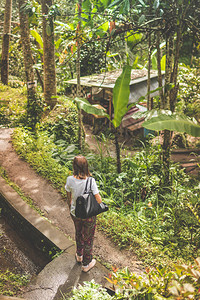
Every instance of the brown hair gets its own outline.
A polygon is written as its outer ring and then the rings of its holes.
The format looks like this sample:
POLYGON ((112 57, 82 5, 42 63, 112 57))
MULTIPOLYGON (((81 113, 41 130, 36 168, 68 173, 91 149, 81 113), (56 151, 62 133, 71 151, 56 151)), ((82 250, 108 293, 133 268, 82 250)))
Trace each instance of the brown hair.
POLYGON ((73 174, 74 176, 78 176, 81 179, 85 179, 87 177, 91 176, 90 172, 89 172, 87 159, 83 156, 79 155, 79 156, 74 157, 73 164, 73 174))

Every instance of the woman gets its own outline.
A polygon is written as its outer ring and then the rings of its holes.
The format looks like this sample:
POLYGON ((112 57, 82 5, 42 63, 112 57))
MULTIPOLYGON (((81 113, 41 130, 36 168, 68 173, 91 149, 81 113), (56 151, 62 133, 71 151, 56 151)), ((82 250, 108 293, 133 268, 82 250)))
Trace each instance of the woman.
MULTIPOLYGON (((91 176, 88 167, 88 162, 84 156, 76 156, 73 161, 73 176, 67 177, 67 181, 65 187, 67 194, 67 202, 69 206, 71 216, 75 226, 76 246, 76 259, 78 263, 82 263, 82 271, 87 272, 96 265, 96 260, 92 256, 92 252, 94 236, 96 224, 96 216, 86 219, 80 219, 75 216, 75 211, 76 201, 77 197, 83 194, 85 189, 87 178, 91 176)), ((100 195, 94 178, 92 178, 91 189, 98 203, 103 205, 102 200, 100 195)))

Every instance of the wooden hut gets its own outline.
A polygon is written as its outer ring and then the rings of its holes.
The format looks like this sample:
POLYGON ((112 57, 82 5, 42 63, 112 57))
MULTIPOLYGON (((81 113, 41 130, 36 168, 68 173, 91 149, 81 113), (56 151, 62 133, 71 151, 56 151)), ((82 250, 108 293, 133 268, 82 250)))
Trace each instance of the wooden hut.
MULTIPOLYGON (((89 100, 90 103, 99 105, 106 109, 111 118, 113 113, 112 101, 113 89, 117 78, 118 78, 122 71, 121 69, 113 71, 81 77, 80 81, 81 85, 81 96, 89 100)), ((133 69, 131 73, 130 89, 129 104, 138 102, 141 96, 145 96, 147 93, 147 69, 133 69)), ((140 103, 140 105, 136 105, 131 108, 129 112, 125 115, 122 121, 121 128, 125 128, 131 131, 134 131, 142 128, 141 125, 144 119, 135 120, 133 115, 137 111, 146 111, 145 103, 140 103)), ((154 90, 158 88, 157 71, 151 69, 150 78, 150 90, 154 90)), ((77 79, 72 79, 66 82, 71 85, 73 97, 77 96, 76 95, 76 91, 77 79)), ((151 94, 151 97, 158 95, 158 91, 151 94)))

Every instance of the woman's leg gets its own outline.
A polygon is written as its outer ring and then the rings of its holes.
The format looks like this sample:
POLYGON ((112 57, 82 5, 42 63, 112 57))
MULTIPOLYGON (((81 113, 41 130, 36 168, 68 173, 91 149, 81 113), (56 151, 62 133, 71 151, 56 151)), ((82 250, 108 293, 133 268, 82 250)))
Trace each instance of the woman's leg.
POLYGON ((89 264, 92 260, 92 254, 93 246, 94 236, 96 225, 96 216, 83 220, 83 238, 84 242, 83 255, 83 265, 85 266, 89 264))
POLYGON ((78 256, 82 256, 83 254, 84 245, 83 234, 83 220, 75 217, 72 214, 71 216, 74 223, 75 229, 76 248, 77 248, 76 252, 78 256))

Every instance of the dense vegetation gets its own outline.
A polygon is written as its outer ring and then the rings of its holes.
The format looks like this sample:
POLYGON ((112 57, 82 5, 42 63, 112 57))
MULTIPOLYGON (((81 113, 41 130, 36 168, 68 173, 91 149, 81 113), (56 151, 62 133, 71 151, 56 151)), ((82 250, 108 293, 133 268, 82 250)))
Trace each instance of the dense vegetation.
POLYGON ((147 268, 144 276, 137 276, 134 274, 130 273, 128 269, 121 271, 113 268, 113 272, 109 276, 108 280, 115 288, 115 294, 111 296, 99 285, 92 280, 91 282, 85 282, 83 286, 80 286, 72 291, 72 296, 66 295, 66 299, 74 300, 83 299, 100 299, 104 300, 111 299, 134 299, 141 300, 146 299, 150 300, 157 299, 199 299, 199 283, 200 275, 199 270, 200 262, 199 259, 195 261, 194 265, 187 266, 183 265, 176 265, 169 272, 166 267, 154 269, 151 270, 147 268))
MULTIPOLYGON (((110 211, 98 217, 98 228, 111 238, 118 247, 133 250, 146 265, 156 267, 153 271, 146 270, 147 279, 138 278, 127 270, 113 272, 108 280, 116 287, 116 298, 121 299, 199 299, 199 259, 195 263, 194 271, 190 264, 200 256, 200 222, 199 179, 188 176, 180 167, 169 160, 172 146, 188 147, 189 142, 185 133, 177 134, 172 143, 172 133, 164 127, 163 145, 150 138, 139 140, 136 135, 131 151, 136 144, 140 151, 120 157, 120 151, 116 159, 111 153, 108 145, 115 140, 117 151, 117 129, 127 108, 129 96, 125 87, 124 93, 113 92, 113 102, 124 103, 125 109, 114 110, 114 128, 107 129, 96 138, 98 154, 92 153, 84 142, 84 134, 82 130, 80 108, 68 95, 72 92, 67 82, 71 78, 122 68, 128 70, 145 68, 150 75, 150 68, 158 70, 158 95, 150 99, 150 92, 142 98, 149 110, 154 109, 163 115, 174 113, 195 119, 197 130, 200 119, 199 92, 200 83, 199 76, 199 0, 186 1, 161 0, 107 0, 47 1, 24 0, 12 1, 3 0, 0 10, 0 26, 4 27, 0 36, 1 56, 1 80, 5 85, 0 84, 0 126, 16 127, 13 136, 13 144, 18 154, 26 160, 41 175, 46 178, 65 196, 64 185, 67 177, 72 171, 72 158, 77 154, 82 153, 87 157, 93 174, 97 181, 103 198, 109 205, 110 211), (27 89, 27 83, 33 83, 37 77, 38 85, 27 89), (189 266, 171 266, 177 261, 189 264, 189 266), (165 70, 165 84, 162 83, 161 74, 165 70), (12 23, 9 13, 12 7, 12 23), (115 116, 119 113, 117 123, 115 116)), ((91 281, 73 292, 72 299, 112 299, 100 286, 91 281)), ((125 83, 129 86, 128 77, 125 83)), ((200 146, 198 141, 195 146, 200 146)))
MULTIPOLYGON (((102 135, 101 141, 99 141, 99 155, 92 154, 86 149, 85 155, 89 159, 91 170, 97 181, 103 196, 110 205, 111 209, 109 213, 101 216, 99 220, 99 228, 107 234, 121 247, 131 247, 135 249, 140 257, 149 263, 153 263, 153 258, 158 261, 157 255, 160 250, 160 256, 167 256, 173 260, 181 257, 186 260, 191 260, 199 255, 199 225, 198 181, 189 177, 177 165, 171 164, 171 173, 172 187, 166 187, 162 179, 162 171, 161 148, 159 144, 152 146, 150 142, 141 145, 141 151, 132 156, 128 156, 123 159, 122 171, 119 175, 116 171, 115 160, 109 153, 109 149, 106 145, 106 137, 102 135)), ((77 145, 77 114, 75 105, 68 99, 64 98, 53 112, 45 119, 43 119, 36 133, 30 133, 27 129, 17 128, 14 135, 14 144, 19 154, 24 157, 41 174, 50 180, 59 189, 64 193, 64 184, 67 176, 72 170, 72 157, 79 153, 77 145)), ((16 100, 16 98, 8 103, 12 107, 16 100)))
MULTIPOLYGON (((89 161, 91 170, 97 181, 104 199, 109 203, 111 210, 107 214, 103 215, 99 218, 99 228, 107 234, 121 247, 131 247, 137 250, 140 257, 148 263, 153 263, 153 258, 160 263, 157 256, 159 251, 163 256, 167 256, 172 259, 182 258, 186 260, 190 260, 199 255, 199 221, 198 217, 200 208, 198 200, 199 194, 199 183, 185 174, 177 165, 171 164, 171 178, 173 185, 167 188, 162 180, 162 170, 161 149, 160 145, 153 146, 147 143, 140 151, 133 156, 128 156, 123 159, 122 171, 119 175, 116 171, 115 159, 109 155, 97 155, 85 152, 85 154, 89 161), (150 246, 153 251, 148 251, 150 246)), ((44 123, 35 136, 22 128, 16 129, 13 137, 16 150, 23 157, 42 175, 51 180, 52 183, 64 193, 64 184, 67 176, 72 170, 72 157, 80 152, 74 143, 74 140, 70 143, 64 139, 55 140, 58 126, 54 126, 52 131, 44 131, 44 123)), ((101 152, 105 150, 99 145, 101 152)), ((65 114, 64 119, 68 117, 65 114)), ((66 124, 66 128, 70 125, 66 124)))
MULTIPOLYGON (((174 261, 188 262, 199 256, 199 213, 199 184, 198 180, 191 178, 180 169, 178 165, 171 164, 170 174, 171 172, 172 187, 166 187, 162 180, 162 171, 161 148, 159 144, 153 146, 150 141, 142 145, 140 151, 133 156, 123 157, 122 171, 119 175, 116 171, 115 159, 110 155, 108 145, 106 148, 106 138, 103 134, 99 142, 99 155, 92 153, 86 148, 84 153, 88 159, 91 166, 91 170, 97 181, 104 199, 110 205, 110 211, 98 218, 98 228, 110 237, 119 247, 131 249, 137 253, 139 258, 149 265, 159 266, 167 263, 171 268, 174 261)), ((31 133, 27 129, 20 127, 15 130, 13 141, 16 151, 30 163, 38 173, 51 181, 53 185, 65 195, 64 186, 67 175, 72 172, 72 158, 79 153, 76 134, 72 135, 72 139, 67 141, 62 137, 64 127, 67 134, 67 128, 76 128, 77 116, 76 108, 69 99, 64 98, 52 115, 42 122, 36 133, 31 133)), ((146 286, 141 289, 137 289, 137 293, 149 293, 150 287, 146 286)), ((167 282, 171 271, 167 268, 162 274, 167 282)), ((117 274, 117 278, 113 279, 117 286, 121 279, 121 273, 117 274)), ((135 275, 129 274, 129 281, 135 275)), ((83 292, 85 294, 88 287, 83 292)))

